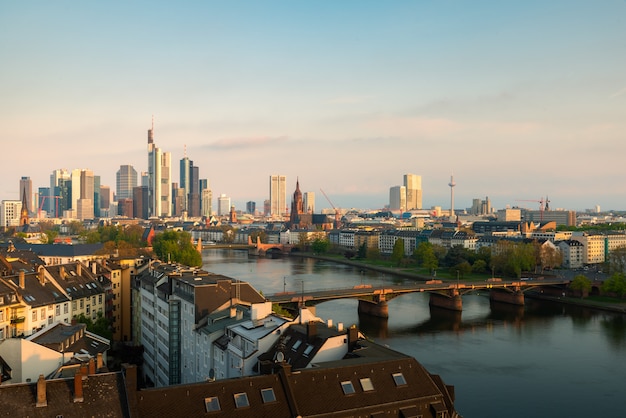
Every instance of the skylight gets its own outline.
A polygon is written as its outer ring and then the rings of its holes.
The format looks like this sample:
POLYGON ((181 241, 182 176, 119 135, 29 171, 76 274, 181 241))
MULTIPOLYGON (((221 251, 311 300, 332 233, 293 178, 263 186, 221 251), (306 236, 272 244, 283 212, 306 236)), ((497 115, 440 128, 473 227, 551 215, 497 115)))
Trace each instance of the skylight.
POLYGON ((234 398, 237 409, 238 408, 248 407, 249 405, 247 394, 244 392, 245 393, 240 393, 234 394, 234 398))
POLYGON ((402 373, 393 373, 392 376, 397 387, 398 386, 406 385, 407 383, 402 373))
POLYGON ((220 400, 216 397, 207 397, 209 398, 205 398, 205 407, 207 412, 209 412, 220 411, 221 409, 219 401, 220 400))
POLYGON ((370 378, 361 378, 360 381, 361 386, 364 392, 371 391, 375 390, 374 389, 372 382, 370 378))
POLYGON ((310 354, 314 347, 313 345, 307 344, 307 346, 303 353, 304 356, 308 356, 310 354))
POLYGON ((351 381, 342 381, 341 384, 343 391, 345 395, 354 394, 355 392, 354 386, 353 385, 351 381))
POLYGON ((296 351, 298 349, 302 342, 301 340, 298 340, 293 344, 292 349, 294 351, 296 351))
POLYGON ((272 388, 268 388, 266 389, 262 389, 261 391, 261 395, 264 403, 266 403, 275 402, 276 400, 275 394, 272 388))

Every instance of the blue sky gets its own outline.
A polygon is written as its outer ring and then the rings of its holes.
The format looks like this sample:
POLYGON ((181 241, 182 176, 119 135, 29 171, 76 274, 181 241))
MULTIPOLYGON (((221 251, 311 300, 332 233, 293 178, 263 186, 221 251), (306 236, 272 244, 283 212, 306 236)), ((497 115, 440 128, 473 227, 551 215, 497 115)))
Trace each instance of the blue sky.
POLYGON ((303 191, 316 191, 318 209, 329 206, 319 191, 321 187, 339 207, 380 208, 388 203, 390 186, 400 185, 405 172, 422 175, 425 207, 450 205, 449 175, 455 175, 455 208, 470 207, 472 198, 489 197, 497 208, 507 205, 536 206, 518 199, 537 199, 548 195, 553 208, 583 209, 601 205, 602 209, 625 209, 626 139, 626 1, 423 1, 268 1, 96 2, 62 1, 0 2, 0 141, 6 154, 0 167, 0 199, 17 199, 20 176, 31 176, 36 187, 47 185, 53 168, 89 168, 102 177, 102 183, 115 188, 115 173, 121 164, 132 164, 139 172, 147 169, 146 132, 155 116, 155 144, 173 155, 173 180, 178 181, 178 163, 185 151, 200 169, 201 178, 208 178, 215 197, 226 193, 240 210, 249 199, 260 205, 268 196, 270 174, 287 174, 290 194, 298 177, 303 191))

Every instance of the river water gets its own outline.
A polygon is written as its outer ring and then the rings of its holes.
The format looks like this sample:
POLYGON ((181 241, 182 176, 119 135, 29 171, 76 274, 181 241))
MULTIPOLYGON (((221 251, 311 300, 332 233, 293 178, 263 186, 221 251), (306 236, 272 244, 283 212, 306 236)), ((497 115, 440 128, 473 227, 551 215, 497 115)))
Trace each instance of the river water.
MULTIPOLYGON (((356 300, 348 299, 325 302, 317 306, 317 317, 350 326, 355 323, 364 334, 378 343, 414 357, 432 373, 440 375, 446 383, 455 386, 457 410, 466 418, 513 417, 626 417, 626 316, 553 303, 526 299, 526 307, 518 308, 507 305, 490 305, 487 293, 463 296, 463 314, 428 309, 428 294, 415 293, 394 298, 389 303, 389 320, 358 315, 356 300)), ((249 282, 258 290, 266 294, 349 287, 360 284, 402 283, 406 280, 321 260, 292 257, 274 259, 249 257, 246 251, 210 249, 203 251, 204 266, 206 270, 249 282)))

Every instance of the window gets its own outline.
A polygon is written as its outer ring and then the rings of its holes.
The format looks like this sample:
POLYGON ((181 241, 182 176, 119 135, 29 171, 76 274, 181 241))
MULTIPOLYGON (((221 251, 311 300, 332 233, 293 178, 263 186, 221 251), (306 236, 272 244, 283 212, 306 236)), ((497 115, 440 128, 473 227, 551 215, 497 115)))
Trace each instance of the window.
POLYGON ((240 393, 234 394, 234 398, 236 406, 236 408, 241 408, 248 407, 249 405, 247 395, 244 391, 244 393, 240 393))
POLYGON ((55 314, 56 316, 60 316, 60 305, 56 305, 56 310, 55 314))
POLYGON ((314 346, 310 344, 307 344, 307 346, 303 353, 304 356, 308 356, 311 352, 313 350, 314 346))
POLYGON ((2 309, 0 309, 0 322, 4 321, 4 310, 2 309))
POLYGON ((34 310, 32 312, 32 321, 36 321, 37 319, 37 312, 38 311, 34 310))
POLYGON ((102 304, 102 295, 99 295, 98 298, 98 303, 101 304, 102 304))
POLYGON ((209 398, 205 398, 205 407, 207 412, 209 412, 220 411, 221 409, 219 401, 220 400, 216 397, 207 397, 209 398))
POLYGON ((397 387, 398 386, 406 385, 407 383, 402 373, 395 373, 393 374, 392 375, 393 379, 397 387))
POLYGON ((46 310, 47 309, 43 308, 41 310, 41 319, 45 319, 46 315, 46 310))
POLYGON ((292 349, 294 351, 296 351, 298 349, 302 342, 301 340, 298 340, 293 344, 292 349))
POLYGON ((341 384, 343 391, 345 395, 354 394, 355 392, 354 386, 353 385, 351 381, 342 381, 341 384))
POLYGON ((263 401, 263 403, 268 403, 275 402, 276 400, 275 394, 272 388, 266 388, 268 389, 263 389, 261 390, 261 394, 263 401))
POLYGON ((64 314, 67 314, 68 312, 68 303, 65 303, 64 306, 64 314))
POLYGON ((371 391, 375 390, 374 389, 373 385, 370 378, 361 378, 360 381, 361 386, 364 392, 371 391))

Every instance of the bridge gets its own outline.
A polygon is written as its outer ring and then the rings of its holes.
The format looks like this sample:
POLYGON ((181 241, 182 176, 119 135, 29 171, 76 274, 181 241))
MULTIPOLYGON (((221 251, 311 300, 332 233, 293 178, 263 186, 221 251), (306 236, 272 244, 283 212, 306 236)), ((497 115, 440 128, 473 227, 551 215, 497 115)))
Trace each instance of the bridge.
POLYGON ((253 243, 251 238, 252 237, 248 236, 248 241, 249 255, 256 256, 264 256, 268 253, 275 253, 287 255, 292 251, 294 245, 288 244, 277 244, 279 243, 269 244, 261 243, 260 239, 257 235, 257 239, 255 243, 253 243))
POLYGON ((377 286, 365 285, 358 285, 351 288, 347 288, 296 292, 283 292, 265 296, 267 300, 292 309, 296 306, 303 305, 312 306, 330 300, 348 298, 357 298, 359 302, 358 312, 385 318, 389 317, 387 301, 403 294, 421 292, 428 292, 430 296, 429 305, 454 311, 462 311, 462 295, 483 290, 489 291, 491 300, 520 306, 524 306, 524 292, 541 288, 543 292, 557 296, 562 294, 565 286, 569 284, 570 280, 558 279, 520 280, 504 281, 500 279, 491 279, 481 282, 443 282, 439 280, 434 280, 410 284, 377 286))

